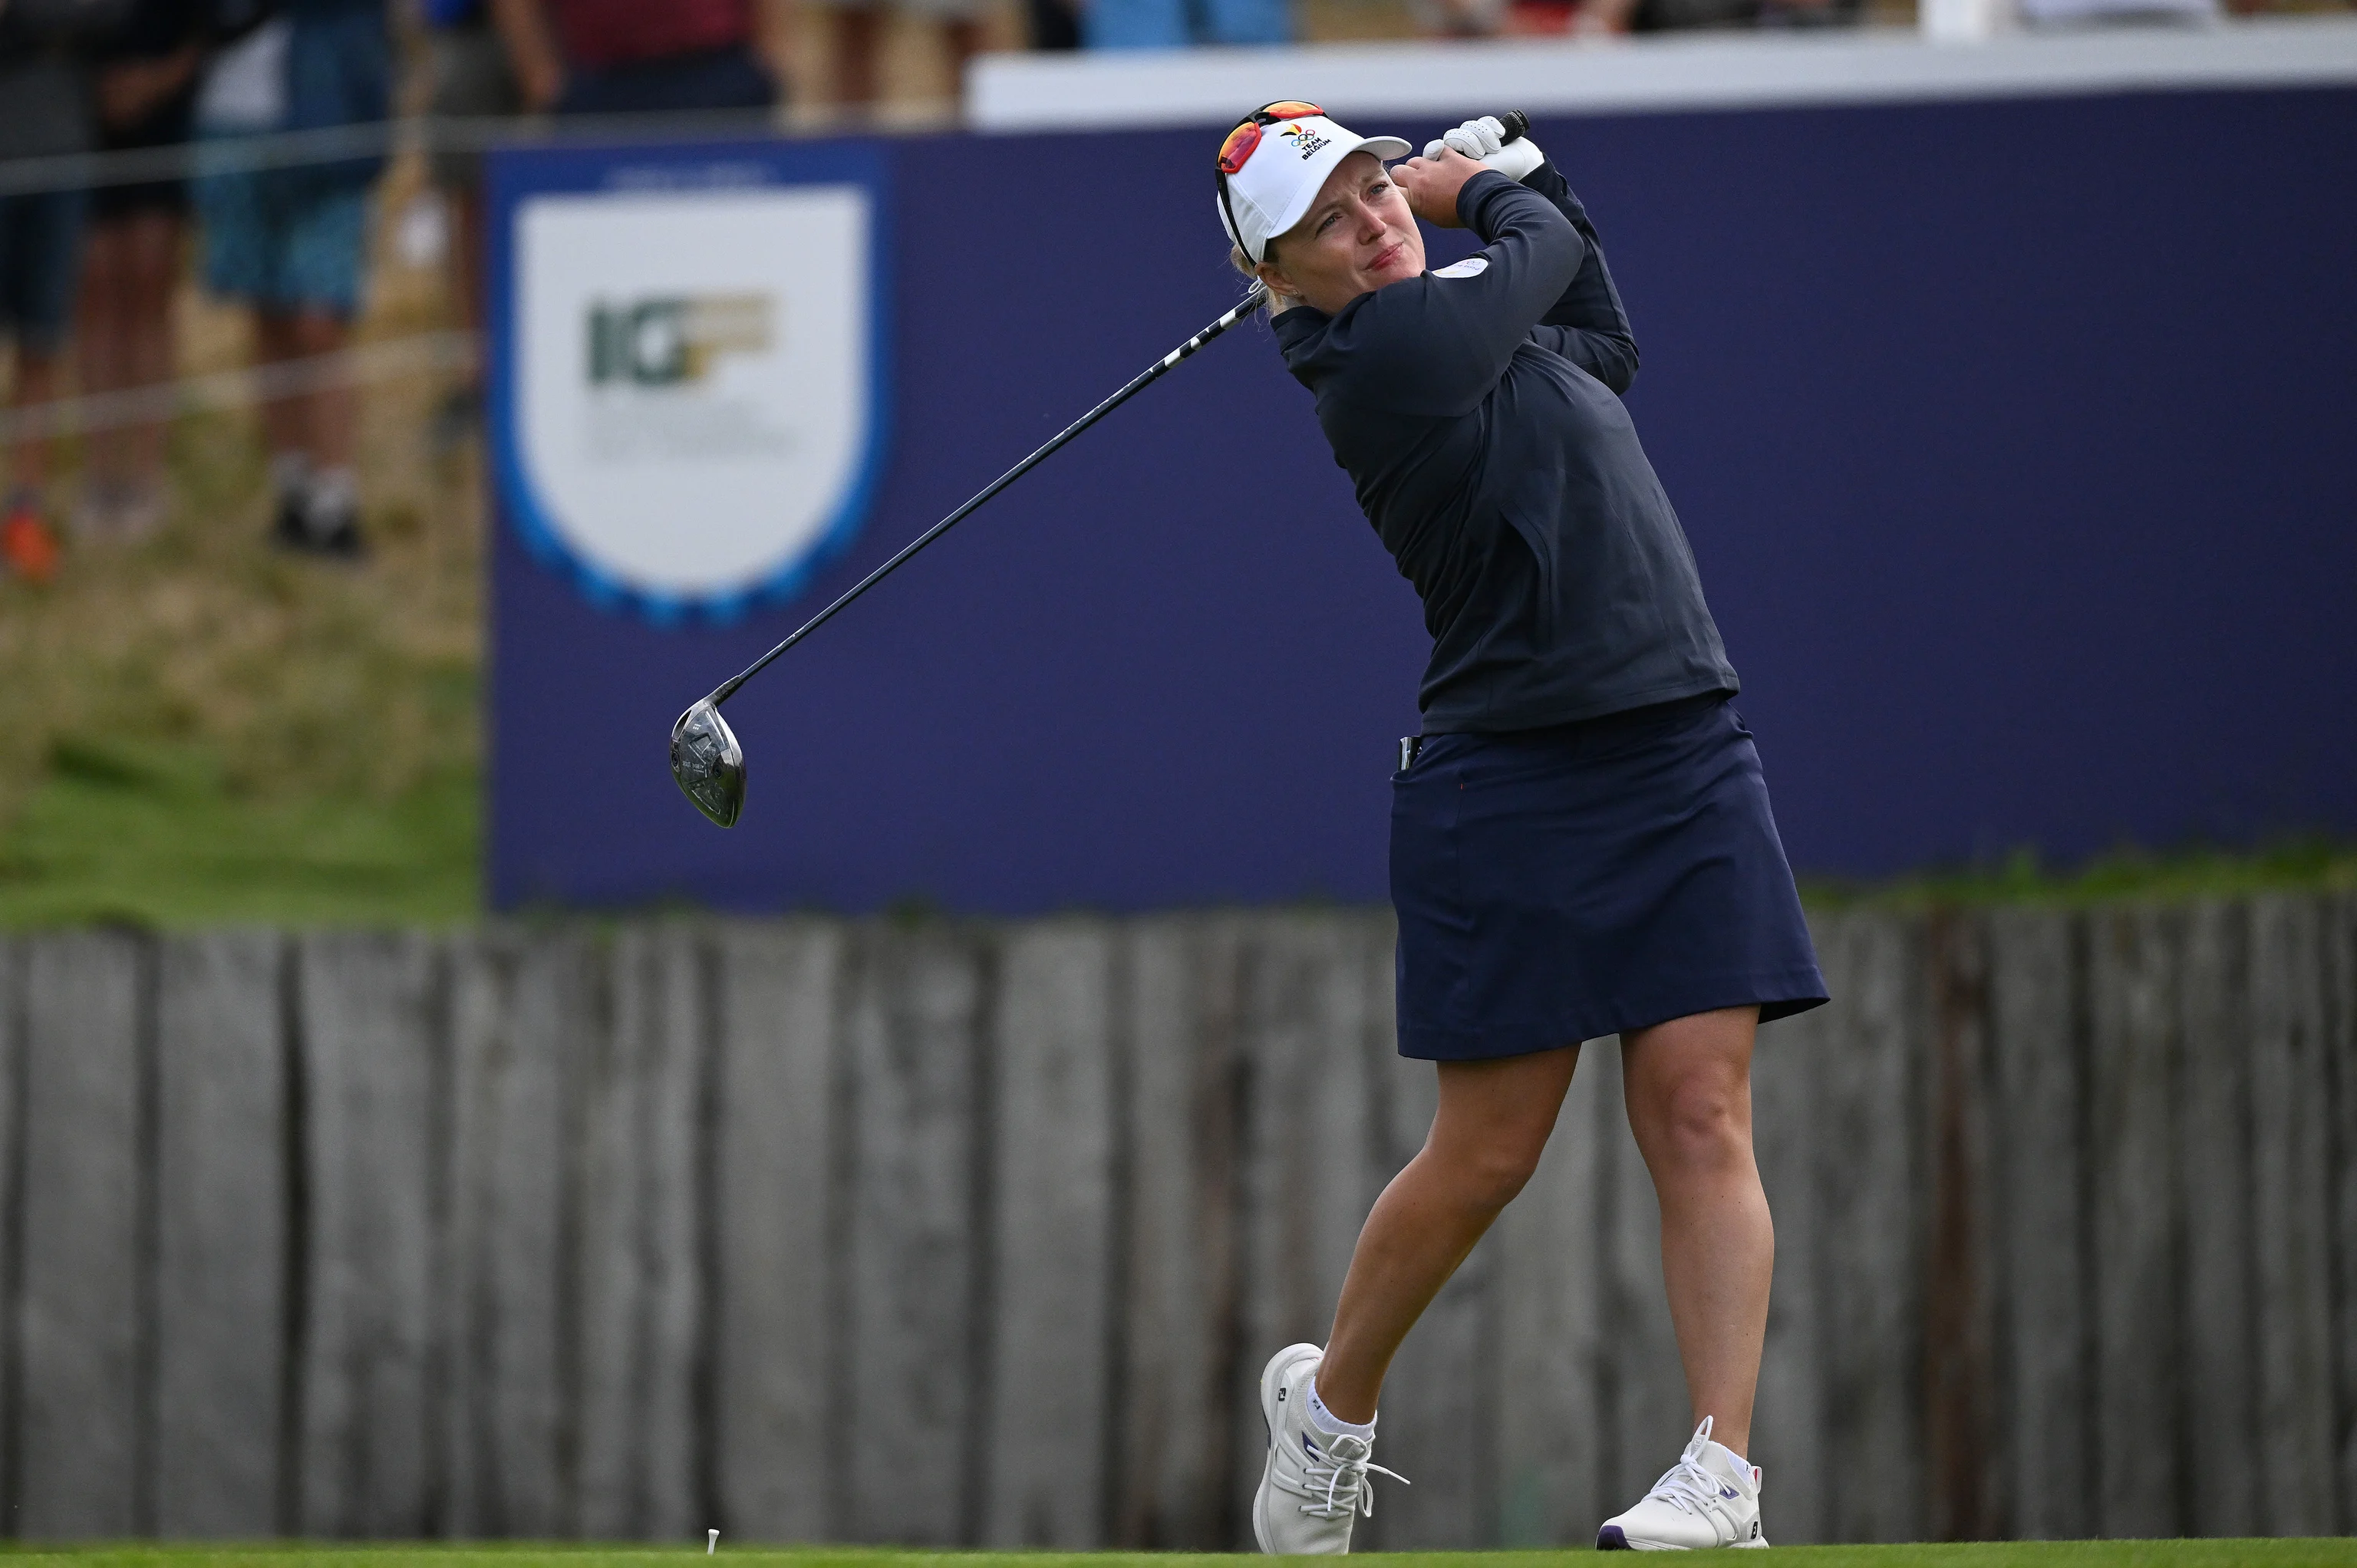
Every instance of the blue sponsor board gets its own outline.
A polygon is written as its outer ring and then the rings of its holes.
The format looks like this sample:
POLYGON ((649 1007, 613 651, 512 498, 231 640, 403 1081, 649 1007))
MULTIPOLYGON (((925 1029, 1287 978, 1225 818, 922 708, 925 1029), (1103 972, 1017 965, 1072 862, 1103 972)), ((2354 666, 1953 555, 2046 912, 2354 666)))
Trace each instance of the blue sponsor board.
MULTIPOLYGON (((1631 409, 1695 545, 1798 867, 1875 875, 2035 844, 2065 858, 2122 843, 2357 828, 2357 629, 2356 310, 2357 92, 2328 89, 1631 116, 1537 125, 1596 216, 1644 354, 1631 409)), ((1388 778, 1426 648, 1418 607, 1368 530, 1263 326, 1232 332, 1048 463, 730 702, 751 774, 743 825, 715 829, 671 785, 663 748, 672 719, 866 570, 1233 300, 1209 195, 1217 130, 809 143, 742 155, 793 160, 795 181, 877 184, 877 389, 889 388, 890 449, 844 549, 781 597, 657 620, 535 539, 506 485, 493 558, 490 883, 496 904, 871 909, 906 897, 996 912, 1384 897, 1388 778)), ((573 153, 580 189, 610 188, 609 170, 719 154, 573 153)), ((494 160, 503 211, 544 157, 494 160)), ((722 309, 709 331, 758 336, 722 309)))

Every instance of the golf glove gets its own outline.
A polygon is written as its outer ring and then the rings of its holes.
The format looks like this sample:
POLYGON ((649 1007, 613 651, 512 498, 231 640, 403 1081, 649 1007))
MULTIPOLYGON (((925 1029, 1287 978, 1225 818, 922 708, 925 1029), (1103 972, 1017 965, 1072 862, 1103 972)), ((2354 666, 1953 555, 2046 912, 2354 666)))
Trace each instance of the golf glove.
POLYGON ((1469 120, 1426 145, 1423 154, 1427 159, 1438 156, 1444 145, 1521 182, 1544 161, 1544 155, 1527 135, 1512 143, 1505 143, 1503 127, 1496 117, 1484 116, 1469 120))

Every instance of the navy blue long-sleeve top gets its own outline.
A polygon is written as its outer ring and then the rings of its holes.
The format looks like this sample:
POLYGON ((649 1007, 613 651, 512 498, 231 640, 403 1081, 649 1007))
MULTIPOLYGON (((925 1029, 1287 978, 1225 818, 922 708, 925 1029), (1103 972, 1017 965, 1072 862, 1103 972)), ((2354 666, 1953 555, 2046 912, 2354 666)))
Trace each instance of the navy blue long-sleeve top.
POLYGON ((1458 193, 1459 217, 1486 244, 1474 258, 1359 296, 1332 317, 1303 305, 1276 317, 1274 328, 1290 371, 1314 393, 1319 422, 1379 537, 1422 599, 1434 650, 1418 695, 1425 733, 1512 731, 1561 724, 1739 686, 1706 604, 1690 546, 1620 399, 1637 371, 1636 347, 1592 226, 1561 174, 1548 163, 1519 184, 1495 170, 1475 175, 1458 193))

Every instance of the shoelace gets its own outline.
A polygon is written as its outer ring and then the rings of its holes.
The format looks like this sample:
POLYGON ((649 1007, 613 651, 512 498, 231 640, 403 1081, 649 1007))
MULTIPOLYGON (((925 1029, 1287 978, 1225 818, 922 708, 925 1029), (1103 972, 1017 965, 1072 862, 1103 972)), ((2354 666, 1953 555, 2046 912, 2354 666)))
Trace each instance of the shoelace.
POLYGON ((1681 1460, 1657 1481, 1649 1495, 1691 1514, 1701 1515, 1706 1508, 1719 1507, 1726 1501, 1720 1479, 1691 1455, 1682 1455, 1681 1460))
POLYGON ((1362 1454, 1354 1456, 1335 1458, 1329 1464, 1308 1464, 1304 1469, 1305 1479, 1314 1486, 1323 1480, 1325 1490, 1323 1500, 1302 1504, 1301 1512, 1329 1520, 1358 1513, 1372 1517, 1371 1475, 1382 1475, 1409 1486, 1406 1478, 1381 1466, 1374 1465, 1362 1454))

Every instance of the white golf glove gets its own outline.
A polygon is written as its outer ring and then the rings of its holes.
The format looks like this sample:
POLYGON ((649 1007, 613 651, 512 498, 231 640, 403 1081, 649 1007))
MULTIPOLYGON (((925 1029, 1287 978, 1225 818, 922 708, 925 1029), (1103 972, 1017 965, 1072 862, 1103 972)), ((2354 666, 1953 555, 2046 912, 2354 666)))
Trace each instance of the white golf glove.
POLYGON ((1485 116, 1469 120, 1426 145, 1424 157, 1437 157, 1445 145, 1520 182, 1525 178, 1544 161, 1544 155, 1527 135, 1512 143, 1504 142, 1504 128, 1496 117, 1485 116))

